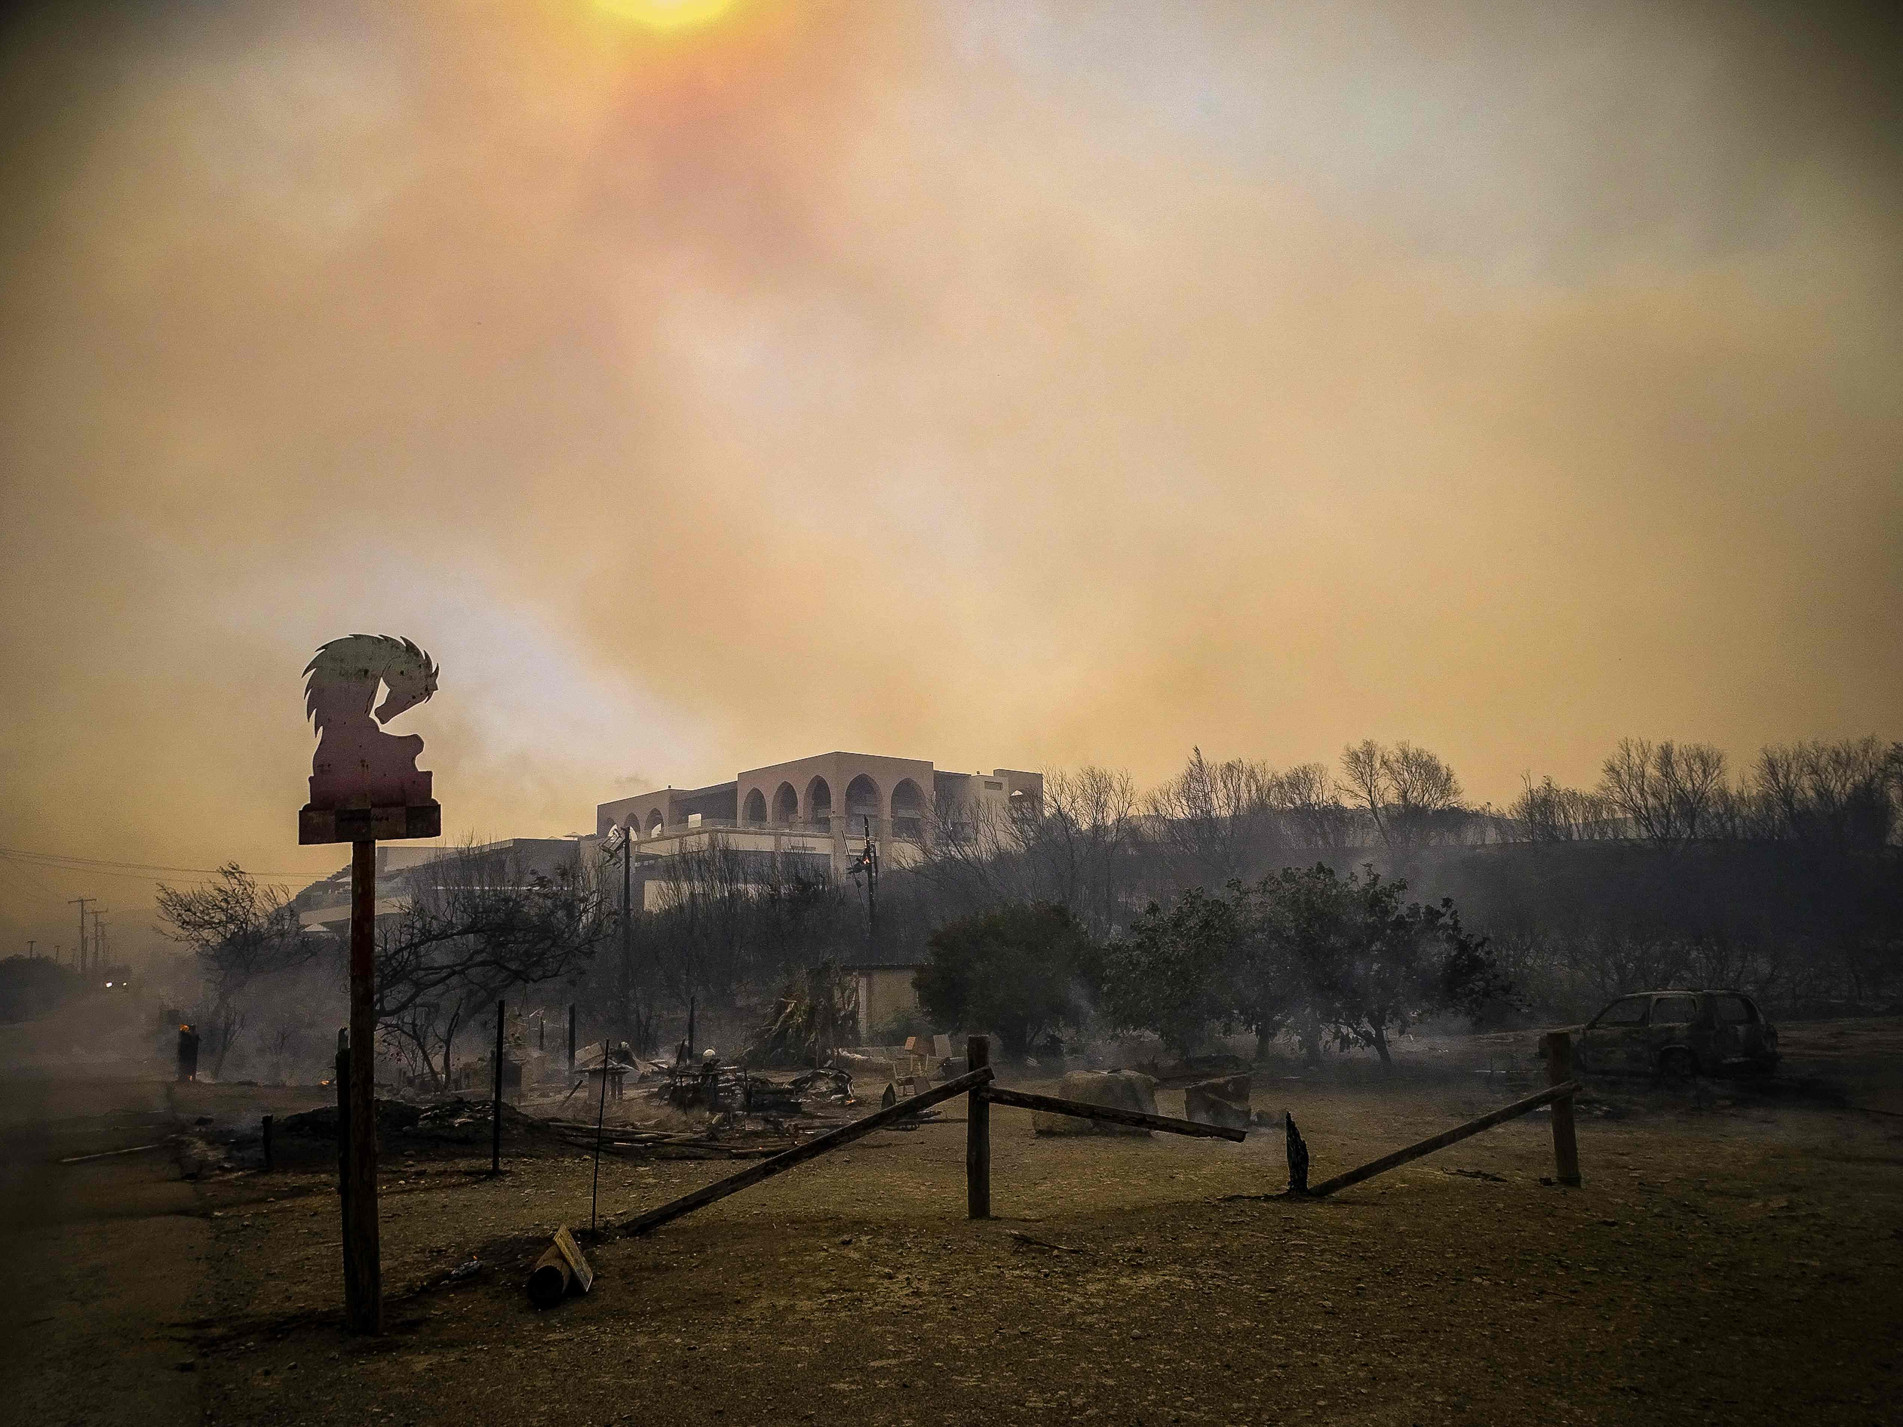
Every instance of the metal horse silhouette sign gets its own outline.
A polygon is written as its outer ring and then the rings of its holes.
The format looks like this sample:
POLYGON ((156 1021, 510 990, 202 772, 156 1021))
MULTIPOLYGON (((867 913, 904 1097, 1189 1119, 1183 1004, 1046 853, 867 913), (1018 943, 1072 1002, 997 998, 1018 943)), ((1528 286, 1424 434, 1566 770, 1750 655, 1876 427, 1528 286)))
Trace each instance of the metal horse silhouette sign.
POLYGON ((309 783, 309 802, 299 813, 299 842, 308 844, 440 836, 441 811, 432 794, 432 774, 415 766, 424 744, 420 736, 389 734, 382 726, 436 693, 439 672, 431 657, 410 640, 391 636, 356 634, 322 644, 306 669, 306 711, 319 736, 309 783), (380 705, 376 701, 379 689, 388 690, 380 705))

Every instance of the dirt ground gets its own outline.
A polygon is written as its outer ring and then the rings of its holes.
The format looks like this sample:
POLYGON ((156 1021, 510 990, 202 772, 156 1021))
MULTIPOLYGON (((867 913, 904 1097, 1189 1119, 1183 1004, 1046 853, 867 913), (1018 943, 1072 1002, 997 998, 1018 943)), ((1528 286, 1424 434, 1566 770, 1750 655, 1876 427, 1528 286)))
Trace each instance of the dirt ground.
MULTIPOLYGON (((391 1332, 368 1342, 340 1329, 337 1196, 324 1166, 179 1181, 177 1161, 157 1150, 61 1165, 58 1158, 141 1142, 179 1120, 230 1123, 316 1101, 293 1091, 5 1081, 8 1258, 23 1274, 8 1302, 7 1420, 40 1423, 752 1423, 1766 1422, 1893 1423, 1903 1379, 1903 1115, 1903 1021, 1864 1021, 1787 1028, 1788 1074, 1770 1086, 1599 1087, 1579 1118, 1582 1189, 1554 1187, 1546 1116, 1516 1121, 1321 1202, 1275 1199, 1286 1173, 1279 1129, 1237 1145, 1172 1137, 1034 1139, 1028 1113, 994 1107, 993 1221, 965 1220, 962 1107, 910 1133, 882 1133, 642 1237, 593 1245, 594 1293, 537 1313, 521 1291, 527 1262, 558 1224, 587 1225, 591 1162, 573 1154, 515 1161, 494 1181, 484 1159, 386 1157, 382 1226, 391 1332), (481 1268, 444 1284, 474 1254, 481 1268)), ((1528 1077, 1517 1043, 1499 1038, 1416 1048, 1393 1078, 1353 1065, 1318 1076, 1259 1075, 1256 1109, 1293 1112, 1311 1144, 1315 1180, 1515 1097, 1528 1077)), ((624 1215, 739 1168, 737 1164, 608 1158, 600 1171, 603 1215, 624 1215)))

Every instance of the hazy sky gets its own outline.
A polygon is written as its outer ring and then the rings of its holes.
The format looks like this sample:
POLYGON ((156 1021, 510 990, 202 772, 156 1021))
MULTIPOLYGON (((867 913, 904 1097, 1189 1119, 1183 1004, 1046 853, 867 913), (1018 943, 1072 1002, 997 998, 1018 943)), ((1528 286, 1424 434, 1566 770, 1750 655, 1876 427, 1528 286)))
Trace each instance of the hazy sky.
MULTIPOLYGON (((345 859, 294 844, 310 750, 298 674, 316 643, 354 630, 410 635, 438 657, 442 693, 395 727, 424 735, 448 829, 502 837, 587 829, 596 800, 843 746, 970 768, 1106 762, 1153 781, 1187 753, 1330 761, 1350 738, 1415 739, 1448 756, 1475 798, 1508 801, 1525 771, 1586 783, 1619 735, 1710 739, 1745 760, 1766 740, 1903 732, 1903 95, 1896 20, 1805 4, 1458 4, 740 0, 708 24, 656 31, 595 1, 18 7, 0 38, 0 846, 130 861, 317 875, 345 859)), ((72 934, 65 898, 93 889, 139 926, 150 883, 0 865, 0 952, 72 934)))

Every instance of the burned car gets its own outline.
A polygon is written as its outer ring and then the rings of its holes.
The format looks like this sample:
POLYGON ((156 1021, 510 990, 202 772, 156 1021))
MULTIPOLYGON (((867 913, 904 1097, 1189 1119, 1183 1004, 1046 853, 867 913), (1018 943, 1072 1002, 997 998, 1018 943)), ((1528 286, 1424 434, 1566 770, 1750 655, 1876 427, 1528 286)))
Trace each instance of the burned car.
POLYGON ((1575 1064, 1583 1071, 1602 1074, 1645 1074, 1680 1080, 1696 1074, 1768 1073, 1778 1061, 1777 1034, 1751 997, 1729 990, 1659 990, 1624 995, 1608 1005, 1578 1032, 1575 1064))

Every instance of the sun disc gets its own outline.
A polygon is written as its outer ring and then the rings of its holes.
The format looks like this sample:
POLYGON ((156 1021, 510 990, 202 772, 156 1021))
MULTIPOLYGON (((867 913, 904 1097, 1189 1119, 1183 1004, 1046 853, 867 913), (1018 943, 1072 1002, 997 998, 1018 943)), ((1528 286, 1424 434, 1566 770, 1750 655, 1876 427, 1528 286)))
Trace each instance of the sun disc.
POLYGON ((681 30, 713 23, 735 7, 736 0, 594 0, 596 8, 610 15, 658 32, 681 30))

